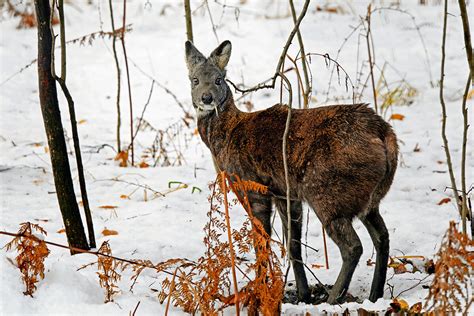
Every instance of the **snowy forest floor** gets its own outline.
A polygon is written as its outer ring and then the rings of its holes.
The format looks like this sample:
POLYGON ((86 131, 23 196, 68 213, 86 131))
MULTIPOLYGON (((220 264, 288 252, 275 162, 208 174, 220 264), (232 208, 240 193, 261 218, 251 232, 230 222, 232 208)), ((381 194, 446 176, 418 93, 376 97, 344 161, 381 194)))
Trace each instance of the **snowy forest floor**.
MULTIPOLYGON (((114 255, 131 259, 148 259, 156 263, 172 258, 198 258, 204 251, 203 228, 207 220, 209 183, 216 178, 210 154, 195 131, 195 121, 183 122, 184 112, 163 86, 173 92, 189 113, 194 114, 190 98, 190 88, 184 57, 185 27, 184 10, 180 1, 129 1, 127 21, 133 29, 125 35, 130 65, 135 125, 150 97, 149 104, 143 116, 144 122, 136 140, 136 161, 148 163, 149 168, 121 167, 114 161, 116 142, 116 71, 109 38, 97 38, 90 44, 68 43, 68 84, 76 105, 86 178, 98 245, 108 239, 114 255), (167 188, 172 181, 184 183, 188 186, 173 191, 167 188), (164 150, 153 161, 151 153, 160 147, 164 150), (104 229, 117 231, 118 235, 104 236, 104 229), (164 197, 154 195, 152 190, 167 193, 164 197), (162 86, 154 85, 150 95, 153 79, 162 86), (163 148, 157 140, 163 135, 163 148)), ((400 8, 412 14, 414 18, 398 11, 380 10, 372 15, 372 29, 376 62, 376 81, 380 80, 381 69, 391 90, 409 86, 411 93, 387 109, 385 117, 388 121, 393 113, 402 115, 403 120, 390 120, 399 138, 400 164, 391 190, 381 205, 381 213, 390 232, 390 256, 414 255, 432 259, 450 222, 460 220, 453 201, 438 205, 441 200, 452 196, 440 131, 441 115, 438 94, 443 9, 441 5, 420 6, 413 1, 401 1, 400 8), (422 42, 417 31, 416 24, 423 38, 422 42)), ((57 201, 39 102, 36 64, 17 74, 19 70, 37 57, 37 35, 35 29, 17 29, 19 20, 4 13, 0 22, 0 103, 1 107, 0 130, 0 230, 16 232, 20 223, 27 221, 39 224, 48 232, 47 240, 67 244, 57 201)), ((122 315, 130 313, 140 301, 136 315, 163 315, 165 307, 159 303, 154 291, 163 277, 151 271, 144 272, 131 292, 130 272, 125 272, 119 284, 121 292, 112 303, 104 304, 104 293, 99 284, 95 268, 76 269, 96 259, 88 255, 70 256, 66 250, 53 247, 45 262, 46 272, 33 297, 24 296, 19 270, 12 264, 15 252, 0 251, 0 315, 42 314, 122 315)), ((192 1, 195 45, 207 55, 224 39, 232 40, 233 50, 227 71, 228 78, 234 82, 252 86, 272 76, 279 56, 293 24, 286 1, 231 1, 225 7, 218 1, 208 1, 216 29, 214 33, 207 9, 200 1, 192 1)), ((340 12, 317 11, 327 2, 313 1, 301 27, 307 52, 328 54, 342 65, 360 92, 368 73, 365 38, 358 36, 365 31, 358 26, 369 1, 333 1, 340 12)), ((456 171, 459 175, 462 130, 461 99, 468 74, 462 32, 457 3, 450 1, 445 91, 448 114, 448 134, 456 171)), ((348 303, 338 306, 323 304, 316 306, 283 304, 283 313, 289 315, 316 314, 326 312, 356 311, 360 307, 374 311, 386 311, 394 295, 412 304, 425 300, 432 277, 423 271, 396 274, 390 267, 385 294, 378 302, 348 303)), ((100 0, 88 5, 73 1, 66 5, 66 30, 68 40, 101 30, 110 31, 110 20, 107 1, 100 0)), ((310 60, 314 91, 311 106, 351 102, 351 88, 346 92, 344 75, 335 73, 328 89, 333 63, 326 66, 324 58, 314 57, 310 60)), ((348 291, 363 300, 368 297, 374 266, 366 264, 369 259, 375 260, 369 235, 361 223, 355 219, 354 226, 363 243, 364 251, 348 291)), ((307 266, 324 265, 321 225, 314 213, 305 206, 304 242, 317 250, 302 249, 307 266)), ((250 104, 256 110, 267 108, 279 101, 279 91, 264 90, 248 95, 237 103, 244 112, 250 104)), ((333 284, 341 264, 340 252, 332 241, 328 239, 329 269, 321 268, 312 270, 324 284, 333 284)), ((122 146, 129 146, 128 101, 124 68, 122 66, 122 146)), ((67 104, 61 95, 60 102, 74 180, 77 182, 67 104)), ((468 147, 467 168, 468 186, 472 185, 474 161, 471 142, 468 147)), ((240 224, 245 216, 241 209, 234 208, 231 213, 232 221, 240 224)), ((362 95, 361 101, 373 103, 372 90, 367 86, 362 95)), ((121 21, 121 1, 114 1, 116 19, 121 21)), ((288 52, 295 57, 298 49, 296 39, 288 52)), ((171 306, 171 314, 183 314, 180 309, 171 306)), ((1 236, 0 245, 6 244, 11 239, 1 236)), ((281 232, 281 224, 276 220, 276 231, 281 232)), ((376 1, 376 7, 388 7, 381 2, 376 1)), ((234 308, 228 308, 225 314, 234 314, 234 308)), ((80 191, 77 185, 76 194, 79 202, 80 191)), ((308 275, 310 283, 316 283, 312 276, 308 275)))

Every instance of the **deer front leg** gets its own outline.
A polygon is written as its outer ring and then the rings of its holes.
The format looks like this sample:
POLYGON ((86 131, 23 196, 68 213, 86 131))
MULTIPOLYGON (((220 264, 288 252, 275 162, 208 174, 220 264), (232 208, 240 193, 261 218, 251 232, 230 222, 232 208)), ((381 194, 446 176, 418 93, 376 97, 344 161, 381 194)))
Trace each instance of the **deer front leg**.
MULTIPOLYGON (((309 303, 311 298, 311 294, 309 290, 308 283, 304 269, 304 265, 302 260, 301 251, 302 220, 302 201, 291 202, 291 240, 289 252, 297 287, 299 301, 309 303)), ((275 202, 277 209, 282 220, 285 240, 288 240, 288 230, 287 207, 286 200, 282 199, 277 199, 275 202)))
POLYGON ((254 217, 260 221, 266 233, 271 237, 271 216, 272 212, 271 207, 271 198, 258 194, 253 193, 249 193, 248 196, 249 202, 252 209, 252 213, 254 217))

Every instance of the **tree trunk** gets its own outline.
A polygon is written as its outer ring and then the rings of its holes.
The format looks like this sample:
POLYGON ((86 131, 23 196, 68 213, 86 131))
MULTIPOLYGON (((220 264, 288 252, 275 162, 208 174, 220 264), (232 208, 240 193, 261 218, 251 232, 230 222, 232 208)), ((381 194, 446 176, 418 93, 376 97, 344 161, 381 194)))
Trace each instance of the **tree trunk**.
POLYGON ((50 27, 50 17, 51 13, 50 9, 49 0, 35 0, 36 13, 38 24, 38 73, 40 102, 44 124, 47 136, 56 191, 60 209, 62 215, 68 241, 70 246, 87 250, 89 249, 85 233, 75 195, 69 164, 67 151, 61 119, 57 95, 56 83, 52 73, 52 37, 50 27))
POLYGON ((193 38, 192 19, 190 3, 190 0, 184 0, 185 15, 186 27, 187 40, 188 40, 194 43, 193 38))
POLYGON ((466 51, 467 59, 469 66, 471 77, 471 83, 474 84, 474 64, 473 49, 471 39, 470 31, 468 14, 467 12, 467 8, 465 0, 459 0, 458 2, 459 4, 461 15, 463 25, 464 35, 465 47, 466 51))

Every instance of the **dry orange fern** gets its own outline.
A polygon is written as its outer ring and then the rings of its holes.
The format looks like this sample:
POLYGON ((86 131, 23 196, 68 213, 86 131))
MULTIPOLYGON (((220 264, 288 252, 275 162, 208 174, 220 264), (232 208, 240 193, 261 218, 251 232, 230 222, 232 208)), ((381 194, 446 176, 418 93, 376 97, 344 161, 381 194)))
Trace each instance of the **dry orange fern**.
POLYGON ((437 255, 437 260, 435 266, 435 275, 429 290, 429 294, 425 305, 428 311, 433 311, 437 314, 448 314, 463 313, 467 314, 470 306, 473 302, 473 296, 474 254, 473 250, 474 242, 465 234, 458 231, 454 222, 450 222, 450 226, 444 237, 437 255))
MULTIPOLYGON (((279 310, 284 288, 283 276, 279 259, 284 257, 283 251, 280 257, 276 255, 271 246, 274 242, 265 232, 260 222, 253 217, 247 197, 247 191, 255 191, 261 193, 267 193, 266 186, 250 181, 243 181, 238 176, 221 173, 214 184, 211 184, 210 209, 208 213, 209 220, 204 229, 205 233, 204 242, 206 249, 206 253, 195 262, 188 262, 178 261, 174 262, 176 270, 172 278, 168 277, 162 283, 162 289, 159 294, 159 298, 162 303, 167 299, 185 311, 193 314, 198 311, 205 315, 216 315, 226 306, 243 304, 249 306, 249 312, 258 310, 265 315, 277 314, 279 310), (230 225, 225 216, 237 202, 242 205, 249 216, 240 228, 229 231, 230 225), (239 292, 232 271, 238 271, 248 282, 242 286, 239 292), (258 249, 254 263, 243 258, 251 253, 254 247, 258 249), (231 191, 236 197, 236 203, 229 202, 226 195, 231 191), (233 253, 234 244, 239 255, 233 253)), ((284 250, 279 244, 277 249, 284 250)))
POLYGON ((120 292, 117 286, 117 282, 121 279, 121 275, 117 270, 122 267, 122 262, 116 260, 110 257, 112 255, 112 251, 108 242, 109 241, 104 241, 99 249, 98 261, 97 261, 99 281, 100 286, 105 289, 105 303, 114 301, 114 296, 120 292))
POLYGON ((47 235, 46 231, 41 226, 28 222, 20 223, 20 228, 16 237, 4 246, 8 251, 15 247, 18 253, 16 260, 17 265, 22 275, 22 279, 25 285, 25 292, 22 292, 26 295, 32 296, 37 289, 36 284, 40 279, 44 279, 44 260, 49 254, 49 250, 45 242, 41 238, 44 236, 37 236, 33 235, 33 230, 42 235, 47 235))

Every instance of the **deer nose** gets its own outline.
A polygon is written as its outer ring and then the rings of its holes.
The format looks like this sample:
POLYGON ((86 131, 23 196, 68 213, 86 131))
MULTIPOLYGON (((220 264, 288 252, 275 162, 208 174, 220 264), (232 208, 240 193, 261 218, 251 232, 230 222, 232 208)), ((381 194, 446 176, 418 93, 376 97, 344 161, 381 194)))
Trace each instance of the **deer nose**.
POLYGON ((205 104, 210 105, 213 100, 213 99, 212 95, 208 93, 204 93, 202 96, 202 102, 205 104))

